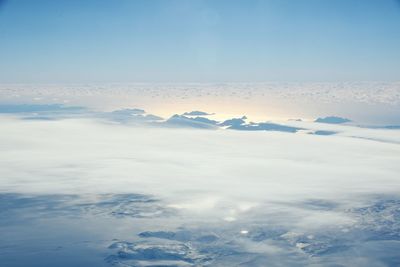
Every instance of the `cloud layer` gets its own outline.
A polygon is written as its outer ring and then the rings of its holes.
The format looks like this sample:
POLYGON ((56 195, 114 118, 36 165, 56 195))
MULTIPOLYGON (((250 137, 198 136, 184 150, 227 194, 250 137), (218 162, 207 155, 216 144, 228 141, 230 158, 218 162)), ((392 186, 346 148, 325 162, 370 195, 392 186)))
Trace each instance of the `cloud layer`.
POLYGON ((0 195, 3 204, 0 231, 8 234, 0 243, 6 247, 4 254, 7 263, 22 262, 11 258, 16 249, 8 244, 28 237, 33 241, 34 248, 24 244, 27 251, 41 251, 27 256, 30 261, 41 262, 35 255, 49 254, 48 241, 62 247, 58 258, 46 258, 47 265, 82 264, 78 259, 88 259, 95 247, 104 255, 96 265, 139 266, 157 265, 174 266, 208 265, 213 266, 286 266, 291 265, 310 266, 317 265, 392 266, 399 261, 397 253, 400 244, 398 219, 400 151, 398 130, 372 129, 351 126, 298 121, 287 122, 293 127, 325 132, 321 135, 304 132, 290 133, 278 131, 264 131, 200 130, 196 128, 147 127, 143 124, 128 124, 115 118, 146 119, 145 111, 132 109, 105 114, 114 118, 104 120, 105 116, 72 117, 54 120, 24 120, 11 116, 1 116, 0 147, 0 195), (84 254, 69 261, 67 255, 77 249, 84 254), (339 132, 335 135, 323 136, 327 131, 339 132), (69 233, 69 237, 60 237, 59 231, 69 233), (47 234, 42 244, 44 227, 47 234), (13 229, 6 228, 15 224, 13 229))

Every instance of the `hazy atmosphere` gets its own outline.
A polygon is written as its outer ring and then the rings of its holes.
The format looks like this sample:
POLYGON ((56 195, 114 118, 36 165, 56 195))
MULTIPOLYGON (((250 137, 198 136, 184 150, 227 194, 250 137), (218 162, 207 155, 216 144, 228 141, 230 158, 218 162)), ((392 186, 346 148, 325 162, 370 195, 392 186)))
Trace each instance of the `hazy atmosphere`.
POLYGON ((332 266, 369 267, 400 266, 400 29, 400 2, 392 0, 279 1, 271 0, 230 1, 220 0, 150 0, 48 1, 0 0, 0 267, 54 267, 227 266, 332 266))

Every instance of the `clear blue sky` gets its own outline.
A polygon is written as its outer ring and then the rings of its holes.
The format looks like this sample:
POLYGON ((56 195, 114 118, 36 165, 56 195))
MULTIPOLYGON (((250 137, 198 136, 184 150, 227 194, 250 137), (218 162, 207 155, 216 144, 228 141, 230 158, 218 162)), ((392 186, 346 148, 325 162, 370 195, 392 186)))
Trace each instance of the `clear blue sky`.
POLYGON ((400 80, 400 1, 391 0, 202 0, 6 0, 0 0, 0 83, 96 82, 169 82, 276 81, 348 81, 371 80, 387 81, 400 80))

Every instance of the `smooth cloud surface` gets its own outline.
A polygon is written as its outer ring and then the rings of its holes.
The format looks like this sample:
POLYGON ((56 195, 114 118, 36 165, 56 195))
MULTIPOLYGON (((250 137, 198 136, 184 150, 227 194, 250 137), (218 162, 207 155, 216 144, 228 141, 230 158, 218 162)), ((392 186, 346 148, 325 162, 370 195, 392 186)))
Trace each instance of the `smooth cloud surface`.
MULTIPOLYGON (((9 204, 2 208, 5 215, 15 205, 31 217, 40 215, 40 227, 59 213, 88 214, 92 216, 110 216, 106 221, 95 217, 99 225, 92 229, 93 222, 86 226, 83 219, 80 227, 89 227, 109 246, 110 254, 103 263, 125 266, 145 266, 149 263, 167 266, 188 266, 192 265, 233 266, 239 263, 245 266, 270 266, 350 264, 357 266, 390 266, 397 262, 395 251, 400 247, 398 239, 400 226, 396 223, 399 191, 400 146, 390 141, 398 131, 367 129, 346 126, 326 125, 327 129, 341 131, 340 135, 324 136, 297 133, 186 129, 180 128, 148 128, 106 123, 90 119, 69 119, 50 121, 35 121, 1 117, 0 144, 1 148, 0 161, 2 198, 9 204), (351 137, 354 131, 360 136, 372 135, 375 139, 380 138, 386 142, 351 137), (112 218, 129 218, 127 222, 112 218), (154 196, 156 200, 140 196, 154 196)), ((22 212, 3 217, 11 221, 22 212)), ((69 233, 75 233, 78 229, 72 228, 69 233)), ((63 225, 70 219, 63 219, 63 225)), ((96 247, 100 241, 93 241, 96 247)))

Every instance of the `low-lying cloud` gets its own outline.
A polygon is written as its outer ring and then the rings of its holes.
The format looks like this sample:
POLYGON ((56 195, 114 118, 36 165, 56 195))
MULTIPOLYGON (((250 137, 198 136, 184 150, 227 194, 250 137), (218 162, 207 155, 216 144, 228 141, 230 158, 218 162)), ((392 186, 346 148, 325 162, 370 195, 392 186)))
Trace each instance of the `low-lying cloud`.
MULTIPOLYGON (((270 131, 201 130, 189 128, 148 127, 105 123, 96 119, 76 118, 50 121, 42 120, 24 120, 2 116, 1 120, 0 147, 1 192, 3 196, 15 196, 6 203, 17 203, 15 208, 10 204, 7 210, 20 208, 19 196, 32 196, 33 209, 51 218, 60 214, 74 213, 141 220, 135 236, 108 242, 109 250, 105 263, 133 266, 153 263, 169 265, 207 265, 222 266, 239 261, 246 266, 284 265, 343 264, 374 266, 395 264, 396 260, 390 252, 379 252, 379 247, 394 248, 399 246, 399 226, 396 222, 399 196, 400 146, 396 143, 370 140, 379 138, 391 141, 397 130, 371 129, 339 125, 325 125, 326 130, 336 129, 340 134, 328 136, 270 131), (365 137, 372 135, 370 139, 350 138, 355 133, 365 137), (150 219, 164 221, 155 227, 150 219), (64 196, 76 195, 79 201, 64 196), (94 196, 89 203, 86 196, 94 196), (154 259, 147 255, 158 255, 154 259), (367 252, 376 251, 372 256, 367 252)), ((122 115, 146 116, 143 112, 129 110, 122 115)), ((318 127, 315 123, 296 122, 289 123, 318 127)), ((107 227, 107 238, 111 238, 114 230, 107 227)), ((124 221, 116 221, 115 225, 126 227, 124 221)), ((13 216, 21 213, 6 213, 13 216)))

